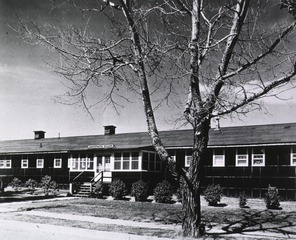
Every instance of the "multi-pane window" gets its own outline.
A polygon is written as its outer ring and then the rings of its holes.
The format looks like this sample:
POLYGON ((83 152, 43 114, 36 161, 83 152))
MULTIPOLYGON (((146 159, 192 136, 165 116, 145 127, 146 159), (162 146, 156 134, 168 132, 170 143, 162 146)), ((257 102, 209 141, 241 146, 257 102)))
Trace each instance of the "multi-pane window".
POLYGON ((87 154, 86 157, 86 166, 87 170, 93 170, 94 166, 94 154, 87 154))
POLYGON ((152 152, 143 152, 142 164, 142 168, 143 170, 156 171, 160 171, 161 167, 161 161, 159 157, 156 153, 152 152))
POLYGON ((29 163, 28 159, 22 159, 21 162, 21 168, 28 168, 29 167, 29 163))
POLYGON ((193 157, 192 156, 192 150, 186 150, 185 155, 185 167, 190 167, 190 165, 192 161, 193 157))
POLYGON ((114 170, 120 170, 121 168, 121 153, 115 153, 114 156, 114 170))
POLYGON ((123 155, 123 170, 127 170, 130 169, 130 153, 128 152, 124 152, 123 155))
POLYGON ((43 168, 44 166, 44 159, 38 158, 36 161, 36 168, 43 168))
POLYGON ((54 159, 54 168, 61 168, 62 166, 62 157, 60 155, 56 155, 54 159))
POLYGON ((77 154, 73 154, 71 159, 72 165, 72 169, 74 170, 78 170, 79 168, 79 155, 77 154))
POLYGON ((156 162, 155 160, 156 154, 154 153, 149 153, 149 169, 150 171, 154 171, 155 170, 155 166, 156 162))
POLYGON ((82 170, 86 170, 86 154, 81 154, 80 157, 80 169, 82 170))
POLYGON ((93 170, 94 168, 94 155, 92 154, 73 154, 70 160, 71 164, 70 165, 72 170, 93 170))
POLYGON ((142 163, 142 169, 145 170, 149 170, 149 164, 148 166, 149 162, 149 153, 147 152, 143 152, 142 163))
POLYGON ((296 166, 296 146, 292 146, 294 147, 291 147, 291 158, 290 156, 291 162, 291 166, 296 166))
POLYGON ((263 148, 262 148, 256 147, 258 148, 253 148, 252 157, 252 166, 265 166, 265 152, 263 148))
POLYGON ((139 169, 139 153, 137 152, 132 152, 132 160, 131 167, 134 171, 134 169, 139 169))
POLYGON ((5 169, 11 168, 11 159, 7 157, 3 156, 1 156, 0 159, 0 168, 7 168, 5 169))
POLYGON ((140 157, 138 152, 125 152, 121 153, 115 153, 114 156, 114 170, 138 170, 140 165, 139 166, 139 161, 140 157))
POLYGON ((225 165, 225 154, 224 149, 215 149, 213 152, 213 167, 224 167, 225 165))
POLYGON ((248 166, 248 152, 247 148, 240 148, 236 149, 236 166, 248 166))

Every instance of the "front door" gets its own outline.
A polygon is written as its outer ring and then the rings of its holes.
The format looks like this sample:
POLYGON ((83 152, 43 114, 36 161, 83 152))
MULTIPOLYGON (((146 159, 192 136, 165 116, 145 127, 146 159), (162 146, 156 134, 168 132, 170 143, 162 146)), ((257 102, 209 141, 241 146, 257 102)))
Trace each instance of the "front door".
POLYGON ((97 172, 102 172, 102 171, 106 172, 110 172, 111 168, 111 156, 109 155, 98 155, 97 158, 97 169, 96 167, 97 172))

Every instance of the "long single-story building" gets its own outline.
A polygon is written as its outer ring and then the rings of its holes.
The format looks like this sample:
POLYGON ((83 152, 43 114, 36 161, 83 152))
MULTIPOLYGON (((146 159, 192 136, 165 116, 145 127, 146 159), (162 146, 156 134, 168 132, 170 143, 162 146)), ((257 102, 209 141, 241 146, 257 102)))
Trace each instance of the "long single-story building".
MULTIPOLYGON (((88 187, 98 181, 109 183, 114 179, 121 179, 129 186, 140 179, 148 182, 152 186, 164 179, 169 178, 158 156, 154 150, 148 133, 144 132, 115 134, 116 126, 105 126, 105 135, 99 135, 68 137, 46 138, 44 131, 35 131, 33 139, 0 141, 0 177, 2 186, 6 186, 15 176, 24 182, 30 178, 39 181, 44 175, 50 175, 58 184, 71 185, 76 182, 85 183, 88 187)), ((283 198, 296 200, 296 123, 231 127, 218 128, 210 130, 209 147, 203 173, 204 177, 202 183, 203 187, 213 183, 222 185, 226 195, 237 195, 241 190, 252 197, 263 197, 269 185, 277 187, 283 198)), ((164 144, 174 158, 178 167, 188 167, 191 160, 191 151, 193 140, 193 130, 160 131, 164 144)))

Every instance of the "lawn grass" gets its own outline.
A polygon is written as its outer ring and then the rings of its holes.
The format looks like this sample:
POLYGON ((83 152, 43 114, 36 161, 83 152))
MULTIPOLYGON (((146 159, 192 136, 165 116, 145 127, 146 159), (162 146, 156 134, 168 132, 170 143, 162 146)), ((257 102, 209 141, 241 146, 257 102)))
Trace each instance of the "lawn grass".
MULTIPOLYGON (((14 206, 20 211, 39 211, 55 213, 63 213, 77 215, 108 218, 114 219, 129 220, 137 222, 154 222, 176 226, 180 229, 182 218, 182 204, 166 204, 147 202, 135 202, 124 200, 112 200, 89 198, 68 198, 64 200, 54 201, 45 201, 21 202, 14 206)), ((263 200, 254 199, 248 203, 249 208, 239 208, 238 203, 238 199, 232 198, 223 198, 221 206, 215 207, 210 207, 202 200, 202 222, 206 224, 208 230, 218 225, 226 231, 231 232, 233 228, 239 227, 241 232, 258 231, 271 231, 284 232, 286 226, 293 226, 296 221, 296 203, 289 202, 283 203, 283 209, 279 210, 266 210, 263 200)), ((38 217, 14 214, 10 217, 16 220, 44 223, 108 231, 113 231, 152 236, 175 237, 181 234, 179 232, 174 232, 170 229, 143 229, 130 226, 116 226, 105 224, 100 224, 77 221, 53 219, 46 217, 38 217)), ((213 234, 212 237, 218 237, 213 234)), ((8 217, 4 215, 0 217, 8 217)), ((230 239, 225 237, 224 239, 230 239)))
POLYGON ((181 223, 182 219, 182 208, 181 204, 163 204, 147 202, 134 202, 122 200, 113 200, 111 201, 103 199, 87 198, 83 198, 79 199, 71 199, 66 201, 46 202, 37 202, 31 207, 27 210, 33 210, 53 212, 81 215, 87 216, 102 217, 106 218, 127 220, 147 222, 159 222, 167 224, 176 224, 181 223))

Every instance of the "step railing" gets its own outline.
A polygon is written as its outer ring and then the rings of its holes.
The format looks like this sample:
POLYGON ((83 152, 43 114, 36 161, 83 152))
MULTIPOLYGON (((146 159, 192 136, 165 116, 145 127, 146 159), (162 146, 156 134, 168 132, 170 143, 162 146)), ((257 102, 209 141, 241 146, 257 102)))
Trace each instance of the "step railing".
POLYGON ((80 172, 77 176, 75 176, 72 181, 72 182, 76 182, 74 181, 79 178, 85 171, 80 172))
POLYGON ((100 181, 100 180, 103 181, 103 173, 105 172, 102 171, 100 172, 89 181, 94 184, 100 181))

